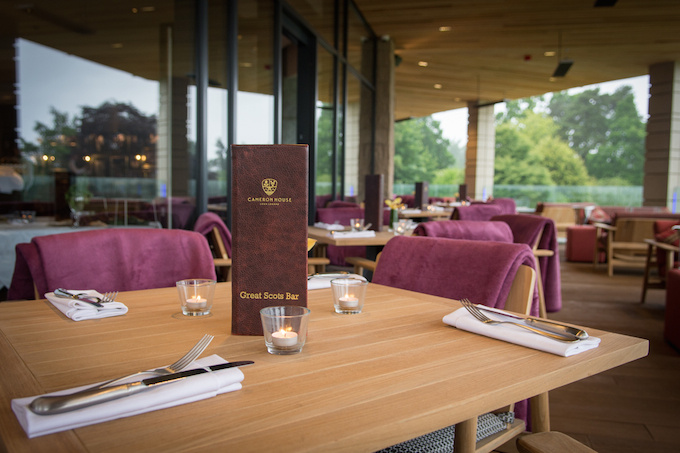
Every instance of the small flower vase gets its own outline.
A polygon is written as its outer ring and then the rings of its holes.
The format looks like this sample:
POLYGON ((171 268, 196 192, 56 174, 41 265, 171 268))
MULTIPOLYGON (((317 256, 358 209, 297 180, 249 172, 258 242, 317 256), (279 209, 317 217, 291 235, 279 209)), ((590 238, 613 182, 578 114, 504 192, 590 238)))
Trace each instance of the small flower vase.
POLYGON ((390 212, 390 220, 389 227, 392 228, 394 224, 394 223, 398 223, 399 219, 398 214, 398 210, 396 209, 391 209, 390 212))

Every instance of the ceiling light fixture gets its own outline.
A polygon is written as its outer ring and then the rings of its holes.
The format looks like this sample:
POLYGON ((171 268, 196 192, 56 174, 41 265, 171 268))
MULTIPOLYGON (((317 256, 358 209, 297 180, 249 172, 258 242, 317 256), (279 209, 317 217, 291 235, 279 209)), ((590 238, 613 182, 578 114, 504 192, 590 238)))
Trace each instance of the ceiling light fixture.
POLYGON ((434 84, 434 88, 437 89, 442 89, 442 85, 440 84, 434 84))
POLYGON ((424 61, 419 61, 417 66, 426 67, 428 66, 428 62, 424 61))
POLYGON ((561 56, 562 45, 561 44, 561 31, 558 35, 558 44, 559 62, 552 76, 553 78, 558 77, 564 77, 569 70, 572 65, 573 65, 574 61, 570 59, 562 59, 561 56))
POLYGON ((545 57, 552 57, 556 56, 556 52, 554 51, 545 51, 544 54, 545 57))
POLYGON ((439 31, 442 32, 446 32, 451 31, 452 28, 449 26, 441 26, 440 28, 439 26, 439 31))

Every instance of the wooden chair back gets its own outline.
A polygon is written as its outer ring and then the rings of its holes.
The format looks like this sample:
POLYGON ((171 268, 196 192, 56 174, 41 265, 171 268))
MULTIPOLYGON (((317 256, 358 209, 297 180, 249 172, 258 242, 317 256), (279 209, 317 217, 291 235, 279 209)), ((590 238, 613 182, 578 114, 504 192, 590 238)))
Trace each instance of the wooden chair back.
POLYGON ((518 270, 513 281, 510 291, 508 295, 504 309, 529 316, 533 300, 534 289, 536 281, 536 272, 530 266, 521 265, 518 270))
POLYGON ((654 223, 660 219, 653 218, 617 218, 615 225, 616 229, 613 236, 613 240, 616 242, 633 242, 640 243, 644 242, 644 239, 654 239, 654 223))

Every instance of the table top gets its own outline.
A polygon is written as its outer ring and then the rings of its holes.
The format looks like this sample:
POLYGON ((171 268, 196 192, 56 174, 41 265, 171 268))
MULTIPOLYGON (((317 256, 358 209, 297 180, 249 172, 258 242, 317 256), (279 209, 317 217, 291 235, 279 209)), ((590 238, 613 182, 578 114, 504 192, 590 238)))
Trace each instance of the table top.
POLYGON ((78 322, 70 321, 44 300, 0 303, 0 400, 0 435, 6 451, 187 451, 191 450, 255 452, 268 451, 375 451, 586 377, 647 355, 648 340, 588 329, 590 334, 603 338, 597 349, 565 358, 460 331, 443 323, 442 317, 461 306, 457 301, 370 284, 363 313, 356 315, 340 315, 333 312, 330 289, 310 290, 308 303, 311 313, 307 343, 300 355, 276 356, 267 353, 262 336, 231 336, 231 283, 218 283, 212 316, 189 318, 181 316, 175 288, 120 293, 118 299, 131 309, 125 316, 78 322), (10 409, 10 399, 74 387, 173 362, 207 332, 216 337, 203 355, 218 354, 228 360, 255 360, 255 364, 243 369, 245 376, 242 390, 193 403, 28 440, 10 409))
POLYGON ((339 246, 383 246, 396 235, 392 232, 386 231, 376 232, 375 237, 355 238, 344 238, 332 237, 329 230, 312 226, 308 226, 308 237, 311 239, 315 239, 318 243, 339 246))
POLYGON ((426 211, 415 212, 408 212, 399 211, 399 218, 409 219, 413 218, 424 219, 422 218, 445 219, 449 219, 452 214, 452 210, 442 211, 426 211))

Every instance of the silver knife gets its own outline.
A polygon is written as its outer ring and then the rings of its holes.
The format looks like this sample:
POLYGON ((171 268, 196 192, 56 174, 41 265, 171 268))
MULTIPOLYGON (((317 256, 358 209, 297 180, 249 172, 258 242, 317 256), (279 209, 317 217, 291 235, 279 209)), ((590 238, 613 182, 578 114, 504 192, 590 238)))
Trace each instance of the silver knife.
POLYGON ((572 336, 577 340, 583 340, 589 338, 588 333, 584 330, 562 324, 558 322, 545 319, 529 318, 518 316, 508 312, 492 310, 483 305, 477 304, 476 306, 481 310, 498 315, 514 319, 521 320, 535 328, 555 334, 572 336))
POLYGON ((89 296, 86 294, 75 294, 61 288, 57 288, 54 292, 55 296, 74 299, 82 301, 90 304, 96 307, 101 308, 105 307, 101 303, 96 300, 91 300, 95 296, 89 296))
POLYGON ((238 361, 184 371, 163 376, 150 378, 135 382, 111 387, 85 389, 71 394, 55 396, 48 396, 38 397, 30 403, 29 409, 37 415, 50 415, 63 413, 118 399, 150 389, 158 385, 163 385, 192 376, 229 368, 253 364, 253 361, 238 361))

